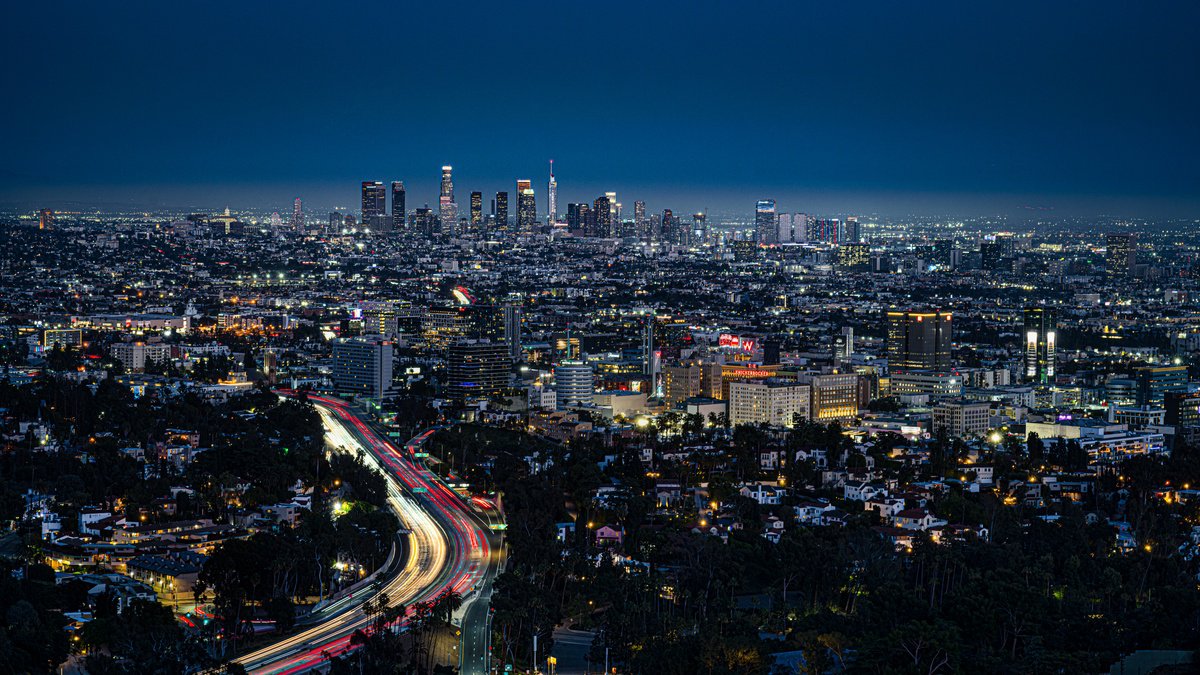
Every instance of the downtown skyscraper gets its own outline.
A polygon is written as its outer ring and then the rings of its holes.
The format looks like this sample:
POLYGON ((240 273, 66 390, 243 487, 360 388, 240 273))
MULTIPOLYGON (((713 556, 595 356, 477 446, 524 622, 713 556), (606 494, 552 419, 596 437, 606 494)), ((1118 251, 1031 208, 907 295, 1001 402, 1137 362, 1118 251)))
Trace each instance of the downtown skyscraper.
POLYGON ((776 211, 776 204, 774 200, 766 199, 757 201, 755 215, 755 240, 760 245, 778 243, 777 234, 776 211))
POLYGON ((493 205, 493 213, 496 227, 502 231, 506 231, 508 226, 509 212, 509 193, 506 191, 500 191, 496 193, 493 205))
POLYGON ((482 192, 477 191, 473 191, 470 196, 470 224, 473 231, 480 232, 483 226, 482 201, 482 192))
POLYGON ((553 159, 550 160, 550 173, 548 183, 548 218, 547 223, 552 227, 557 221, 557 182, 554 175, 553 164, 553 159))
POLYGON ((403 229, 405 226, 406 214, 406 193, 403 181, 393 181, 391 184, 391 217, 393 229, 403 229))
POLYGON ((525 234, 533 233, 537 221, 535 196, 531 181, 527 179, 519 179, 516 184, 517 198, 517 228, 520 233, 525 234))
POLYGON ((445 235, 452 235, 456 233, 458 216, 457 211, 457 205, 454 199, 454 192, 452 176, 452 166, 447 165, 442 167, 441 188, 439 202, 439 215, 441 223, 441 233, 445 235))
POLYGON ((386 216, 387 196, 384 184, 380 181, 363 181, 361 185, 361 223, 364 228, 374 231, 384 230, 383 221, 386 216))

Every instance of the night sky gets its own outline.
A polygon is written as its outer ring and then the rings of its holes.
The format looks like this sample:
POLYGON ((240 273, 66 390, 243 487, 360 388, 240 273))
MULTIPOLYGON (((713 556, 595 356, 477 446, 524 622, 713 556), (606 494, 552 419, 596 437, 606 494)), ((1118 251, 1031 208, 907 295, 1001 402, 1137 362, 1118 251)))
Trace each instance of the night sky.
POLYGON ((357 205, 357 181, 405 179, 411 207, 436 200, 440 165, 453 163, 460 205, 471 190, 511 189, 515 178, 533 178, 543 213, 548 158, 555 158, 561 205, 615 189, 627 208, 640 197, 654 210, 752 210, 755 198, 775 197, 783 209, 823 213, 1023 213, 1039 207, 1062 213, 1200 216, 1200 39, 1200 3, 1192 2, 722 2, 320 3, 318 2, 8 2, 0 24, 5 141, 0 146, 0 202, 32 208, 70 201, 287 210, 297 194, 315 209, 357 205))

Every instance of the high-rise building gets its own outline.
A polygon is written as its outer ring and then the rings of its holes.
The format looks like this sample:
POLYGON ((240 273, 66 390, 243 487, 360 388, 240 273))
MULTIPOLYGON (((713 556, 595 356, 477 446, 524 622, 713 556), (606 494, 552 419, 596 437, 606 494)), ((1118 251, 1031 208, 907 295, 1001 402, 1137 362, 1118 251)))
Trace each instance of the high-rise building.
POLYGON ((405 229, 406 219, 406 191, 403 181, 393 181, 391 184, 391 215, 392 225, 394 229, 401 230, 405 229))
POLYGON ((1127 277, 1132 275, 1136 259, 1137 234, 1133 233, 1114 233, 1106 235, 1106 270, 1109 275, 1115 277, 1127 277))
POLYGON ((911 311, 893 310, 887 312, 887 342, 888 364, 890 369, 944 370, 951 367, 952 313, 938 310, 924 311, 911 311))
POLYGON ((573 406, 591 406, 594 400, 594 380, 592 366, 578 361, 564 361, 555 366, 554 375, 557 403, 559 410, 573 406))
POLYGON ((548 197, 548 225, 553 226, 557 221, 557 183, 554 175, 553 164, 553 158, 550 161, 550 173, 548 183, 548 189, 547 193, 548 197))
POLYGON ((735 381, 729 383, 728 408, 729 421, 734 426, 745 424, 756 425, 764 423, 775 427, 792 427, 797 416, 802 419, 808 419, 810 415, 810 386, 790 380, 768 379, 748 381, 735 381))
POLYGON ((1200 392, 1174 391, 1164 392, 1165 424, 1171 426, 1179 428, 1200 428, 1200 392))
POLYGON ((328 230, 332 233, 336 233, 340 231, 342 226, 343 218, 342 214, 336 210, 329 213, 328 220, 328 230))
POLYGON ((834 337, 833 358, 835 366, 847 360, 854 354, 854 331, 853 327, 843 327, 839 333, 834 337))
POLYGON ((825 423, 833 421, 851 421, 857 416, 859 405, 859 376, 855 374, 838 374, 819 375, 812 377, 810 383, 812 394, 810 409, 810 415, 813 420, 825 423))
POLYGON ((387 196, 384 184, 380 181, 363 181, 361 185, 361 223, 364 228, 376 231, 384 229, 383 222, 386 215, 387 196))
POLYGON ((53 229, 55 216, 53 209, 41 209, 39 212, 39 230, 53 229))
POLYGON ((700 365, 694 362, 674 363, 663 367, 663 379, 664 401, 668 409, 673 409, 686 400, 701 395, 702 377, 702 369, 700 365))
POLYGON ((850 271, 869 271, 871 266, 870 247, 868 244, 860 243, 844 243, 839 245, 838 250, 837 263, 840 268, 850 271))
POLYGON ((361 338, 343 338, 333 342, 333 354, 334 362, 332 376, 335 387, 339 393, 349 394, 376 399, 384 398, 391 390, 393 366, 393 341, 376 337, 363 337, 361 338))
POLYGON ((602 237, 608 237, 612 236, 612 210, 608 196, 602 196, 595 199, 592 211, 594 224, 592 230, 587 236, 602 237))
POLYGON ((1031 307, 1024 310, 1025 351, 1024 358, 1024 367, 1025 379, 1030 382, 1045 384, 1053 382, 1056 371, 1057 315, 1053 308, 1031 307))
POLYGON ((861 241, 858 218, 854 216, 851 216, 846 219, 844 226, 845 234, 843 241, 852 243, 861 241))
POLYGON ((776 205, 774 200, 766 199, 757 201, 755 213, 755 228, 756 242, 760 245, 777 243, 776 205))
POLYGON ((1179 393, 1188 391, 1188 368, 1185 364, 1176 366, 1150 366, 1137 368, 1134 372, 1136 385, 1135 402, 1137 406, 1163 406, 1167 393, 1179 393))
POLYGON ((494 213, 496 226, 502 230, 507 229, 509 220, 509 207, 508 192, 504 191, 496 192, 494 203, 494 213))
POLYGON ((701 212, 693 214, 692 223, 692 228, 689 233, 688 242, 690 246, 702 246, 705 242, 707 238, 707 230, 706 213, 701 212))
POLYGON ((470 196, 470 224, 473 229, 478 232, 483 226, 482 201, 482 193, 478 191, 473 191, 470 196))
POLYGON ((522 348, 521 335, 522 313, 521 307, 517 305, 504 305, 504 339, 508 347, 510 357, 513 363, 518 363, 522 361, 522 348))
POLYGON ((452 175, 452 166, 442 166, 441 185, 439 199, 439 215, 442 235, 452 236, 457 234, 458 218, 457 205, 454 199, 454 193, 452 175))
POLYGON ((679 244, 679 234, 676 230, 677 221, 674 217, 671 209, 664 209, 661 216, 659 237, 664 242, 672 245, 679 244))
POLYGON ((436 217, 431 208, 427 205, 416 209, 413 218, 413 229, 418 233, 426 237, 433 236, 435 228, 436 217))
POLYGON ((517 183, 517 225, 518 231, 524 234, 532 233, 537 223, 536 206, 534 191, 530 179, 519 179, 517 183))
POLYGON ((489 340, 460 339, 451 344, 447 351, 447 384, 446 391, 448 398, 459 403, 465 403, 471 400, 495 396, 508 386, 511 364, 508 347, 502 342, 493 342, 489 340))
POLYGON ((304 218, 301 198, 297 197, 294 201, 294 206, 290 225, 294 231, 301 232, 304 230, 304 218))
POLYGON ((634 203, 634 223, 637 235, 641 240, 646 241, 650 240, 649 225, 646 217, 645 202, 637 199, 634 203))
POLYGON ((569 229, 574 230, 586 230, 589 234, 591 227, 589 223, 590 210, 587 204, 569 203, 567 214, 567 224, 569 229))

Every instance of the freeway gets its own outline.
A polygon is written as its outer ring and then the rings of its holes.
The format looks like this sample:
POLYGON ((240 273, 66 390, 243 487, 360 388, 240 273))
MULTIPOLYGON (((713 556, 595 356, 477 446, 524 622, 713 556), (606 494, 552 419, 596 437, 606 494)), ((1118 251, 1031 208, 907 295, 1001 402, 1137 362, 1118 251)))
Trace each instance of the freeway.
MULTIPOLYGON (((343 400, 316 395, 308 395, 323 419, 330 444, 358 451, 368 463, 379 469, 388 480, 389 504, 403 527, 409 530, 404 566, 393 576, 380 573, 379 582, 369 586, 369 590, 330 604, 319 611, 316 624, 237 659, 248 671, 260 675, 281 675, 306 672, 321 668, 330 658, 352 650, 351 637, 356 630, 368 628, 371 619, 361 609, 366 600, 384 592, 392 605, 427 602, 451 590, 463 596, 463 673, 488 673, 488 645, 481 643, 480 635, 488 631, 488 608, 491 582, 501 565, 502 550, 489 526, 499 521, 499 513, 478 515, 465 501, 411 455, 412 443, 403 450, 386 440, 343 400)), ((430 431, 414 439, 414 444, 426 439, 430 431)))

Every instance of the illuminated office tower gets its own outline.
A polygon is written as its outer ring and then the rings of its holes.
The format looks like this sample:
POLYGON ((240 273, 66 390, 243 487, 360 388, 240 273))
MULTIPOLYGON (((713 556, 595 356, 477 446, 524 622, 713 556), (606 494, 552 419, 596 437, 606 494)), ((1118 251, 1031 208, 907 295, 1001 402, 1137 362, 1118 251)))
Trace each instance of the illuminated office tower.
POLYGON ((531 181, 527 179, 519 179, 517 183, 517 228, 519 232, 525 234, 532 233, 537 223, 535 196, 531 181))
POLYGON ((701 212, 693 214, 692 221, 692 228, 689 234, 689 244, 693 246, 701 246, 705 243, 707 236, 707 230, 706 213, 701 212))
POLYGON ((382 229, 382 222, 386 214, 386 204, 387 196, 384 184, 379 181, 363 181, 361 185, 361 223, 365 229, 376 230, 382 229))
POLYGON ((50 209, 41 209, 39 212, 39 229, 44 230, 49 229, 53 229, 54 223, 54 211, 50 209))
POLYGON ((795 241, 794 219, 797 214, 785 213, 778 213, 776 216, 776 241, 779 243, 787 243, 795 241))
POLYGON ((605 196, 608 201, 609 207, 609 224, 608 233, 601 236, 613 237, 617 235, 616 229, 619 225, 619 219, 620 215, 619 210, 620 205, 617 201, 615 192, 606 192, 605 196))
POLYGON ((391 217, 393 229, 404 230, 406 219, 406 191, 403 181, 393 181, 391 184, 391 217))
POLYGON ((473 230, 477 232, 481 230, 483 225, 482 204, 482 193, 478 191, 473 191, 470 196, 470 224, 473 230))
POLYGON ((553 159, 550 160, 550 173, 548 183, 548 225, 553 226, 557 220, 557 182, 554 175, 553 164, 553 159))
POLYGON ((777 243, 776 205, 774 200, 759 200, 756 205, 755 218, 755 230, 756 242, 761 245, 777 243))
POLYGON ((1057 318, 1055 309, 1037 307, 1024 309, 1025 348, 1024 363, 1025 379, 1030 382, 1045 384, 1053 382, 1055 375, 1057 318))
POLYGON ((1108 275, 1116 277, 1131 277, 1136 259, 1137 234, 1132 233, 1116 233, 1106 235, 1106 268, 1108 275))
POLYGON ((650 237, 649 226, 649 222, 646 217, 645 206, 645 202, 637 199, 634 203, 634 223, 637 235, 642 241, 649 241, 650 237))
POLYGON ((454 200, 454 195, 451 166, 442 166, 441 186, 439 200, 439 215, 441 223, 441 233, 445 235, 455 235, 458 223, 457 206, 454 200))
POLYGON ((887 351, 889 368, 901 370, 913 369, 922 370, 944 370, 951 367, 952 313, 938 310, 924 311, 911 311, 893 310, 887 312, 887 351))
POLYGON ((493 214, 495 217, 496 226, 503 230, 508 228, 509 208, 508 192, 501 191, 496 193, 493 205, 493 214))
POLYGON ((671 209, 664 209, 662 212, 659 229, 659 235, 661 240, 665 243, 672 245, 679 244, 679 234, 676 230, 676 226, 677 222, 671 209))
POLYGON ((296 231, 303 231, 304 227, 304 217, 302 207, 302 200, 298 196, 294 201, 293 213, 290 225, 296 231))
POLYGON ((329 212, 328 221, 328 231, 335 233, 341 230, 343 219, 342 214, 337 211, 329 212))
POLYGON ((600 237, 607 237, 611 236, 612 224, 610 203, 607 196, 602 196, 595 199, 593 204, 592 215, 594 222, 591 231, 587 233, 587 236, 600 237))

